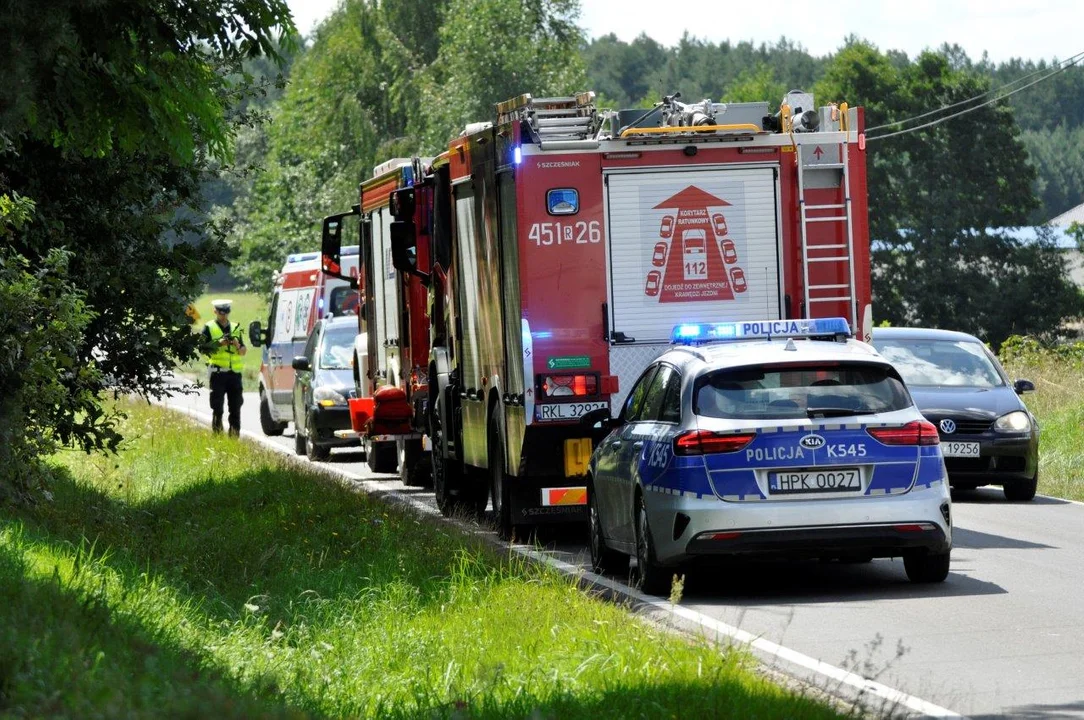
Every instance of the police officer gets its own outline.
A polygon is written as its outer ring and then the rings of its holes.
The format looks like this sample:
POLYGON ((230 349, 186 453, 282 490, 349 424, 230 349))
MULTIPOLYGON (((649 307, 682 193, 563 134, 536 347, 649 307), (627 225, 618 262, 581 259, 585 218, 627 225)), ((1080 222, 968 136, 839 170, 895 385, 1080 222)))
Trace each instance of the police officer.
POLYGON ((203 330, 204 351, 208 356, 209 382, 211 394, 210 401, 213 416, 212 429, 217 433, 222 431, 224 396, 228 397, 229 409, 229 434, 234 437, 240 436, 240 410, 243 400, 242 375, 242 358, 247 352, 240 324, 230 322, 231 301, 227 299, 213 300, 215 318, 207 322, 203 330))

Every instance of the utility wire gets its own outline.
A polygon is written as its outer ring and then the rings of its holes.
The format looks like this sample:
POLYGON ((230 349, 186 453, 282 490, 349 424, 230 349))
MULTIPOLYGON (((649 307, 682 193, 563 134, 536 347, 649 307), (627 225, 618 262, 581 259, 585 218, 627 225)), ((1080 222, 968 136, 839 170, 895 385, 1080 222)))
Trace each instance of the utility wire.
MULTIPOLYGON (((1084 53, 1082 52, 1073 57, 1073 61, 1064 64, 1036 80, 1004 94, 999 95, 985 102, 927 123, 910 128, 866 138, 867 142, 888 138, 925 129, 939 125, 947 121, 967 114, 1010 97, 1020 92, 1044 81, 1072 67, 1084 53)), ((905 120, 877 127, 889 127, 907 123, 978 99, 989 93, 985 94, 905 120)))
POLYGON ((1042 68, 996 88, 992 89, 973 97, 908 118, 872 127, 866 129, 867 133, 882 129, 906 124, 973 102, 993 93, 1003 91, 1015 85, 1040 74, 1056 71, 1063 65, 1067 67, 1074 65, 1084 55, 1084 51, 1053 65, 1052 68, 1042 68))

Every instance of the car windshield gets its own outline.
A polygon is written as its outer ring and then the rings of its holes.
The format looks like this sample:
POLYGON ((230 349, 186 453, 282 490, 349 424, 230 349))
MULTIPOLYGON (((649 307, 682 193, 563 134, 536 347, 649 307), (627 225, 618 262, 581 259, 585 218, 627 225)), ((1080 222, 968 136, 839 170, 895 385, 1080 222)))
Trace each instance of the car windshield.
POLYGON ((322 338, 319 355, 319 364, 322 369, 347 369, 351 367, 353 355, 353 342, 358 333, 356 328, 348 326, 327 331, 322 338))
POLYGON ((786 419, 840 417, 889 412, 910 407, 912 403, 901 381, 892 369, 886 366, 866 363, 831 363, 811 365, 760 366, 713 371, 699 378, 696 383, 694 412, 701 416, 729 419, 786 419))
POLYGON ((1004 383, 980 341, 971 341, 922 339, 875 339, 873 344, 883 357, 894 365, 909 386, 941 386, 979 388, 1001 387, 1004 383))

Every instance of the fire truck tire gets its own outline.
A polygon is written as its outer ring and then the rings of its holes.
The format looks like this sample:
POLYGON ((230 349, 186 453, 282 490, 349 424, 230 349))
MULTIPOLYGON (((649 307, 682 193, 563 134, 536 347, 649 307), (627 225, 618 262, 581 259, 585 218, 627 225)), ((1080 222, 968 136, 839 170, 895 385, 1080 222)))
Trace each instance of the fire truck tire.
POLYGON ((261 428, 263 432, 266 436, 281 436, 286 429, 287 423, 274 422, 270 411, 269 402, 262 388, 260 394, 260 403, 259 412, 261 428))
POLYGON ((491 420, 488 446, 489 450, 490 488, 494 513, 494 518, 499 538, 509 541, 517 532, 512 520, 511 494, 504 467, 504 444, 495 422, 491 420))
POLYGON ((366 456, 367 465, 373 473, 391 474, 396 472, 398 459, 397 455, 395 442, 389 441, 382 442, 371 442, 366 456))
POLYGON ((423 487, 432 486, 432 472, 429 454, 424 452, 420 440, 397 441, 400 478, 404 485, 411 487, 423 487))

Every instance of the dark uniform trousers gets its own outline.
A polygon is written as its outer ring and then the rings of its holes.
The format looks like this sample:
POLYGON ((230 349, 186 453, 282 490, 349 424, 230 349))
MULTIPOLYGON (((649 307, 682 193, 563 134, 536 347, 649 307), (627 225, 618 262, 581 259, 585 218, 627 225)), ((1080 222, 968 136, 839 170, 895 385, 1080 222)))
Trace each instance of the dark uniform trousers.
POLYGON ((243 403, 243 394, 242 377, 240 373, 227 370, 220 370, 212 368, 210 375, 210 403, 213 415, 213 429, 221 431, 224 405, 224 399, 228 399, 229 411, 228 420, 231 433, 239 433, 241 425, 240 409, 243 403))

